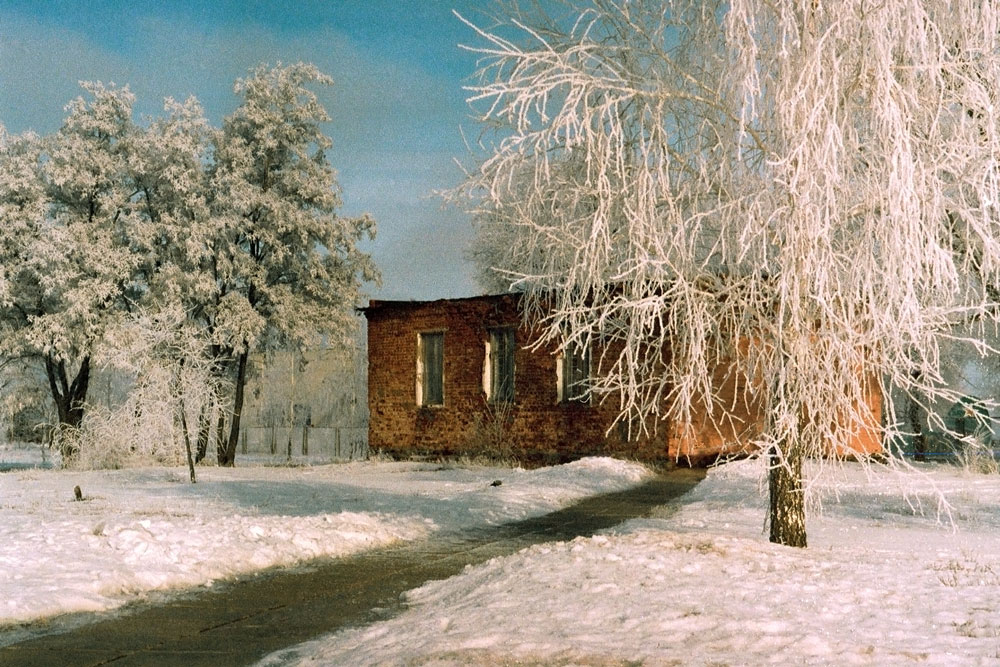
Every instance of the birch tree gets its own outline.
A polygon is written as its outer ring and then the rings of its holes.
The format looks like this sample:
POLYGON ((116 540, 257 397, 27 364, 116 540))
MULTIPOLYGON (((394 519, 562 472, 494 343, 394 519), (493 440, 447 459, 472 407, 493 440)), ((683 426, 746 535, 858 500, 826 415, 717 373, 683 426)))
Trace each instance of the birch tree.
POLYGON ((711 369, 723 362, 743 377, 767 421, 756 443, 769 464, 771 541, 805 547, 805 458, 832 455, 860 429, 876 428, 888 435, 899 421, 891 411, 882 427, 863 406, 872 390, 905 392, 926 403, 950 396, 938 369, 942 341, 965 334, 982 351, 981 329, 996 319, 995 286, 1000 264, 997 86, 1000 76, 1000 8, 983 0, 729 0, 569 0, 547 15, 537 6, 502 5, 496 27, 476 30, 482 67, 470 96, 484 126, 484 154, 464 188, 479 225, 478 253, 490 277, 523 292, 526 316, 540 323, 542 340, 566 346, 612 341, 591 390, 619 398, 623 415, 690 423, 696 406, 719 407, 711 369))
POLYGON ((238 441, 248 356, 252 351, 302 345, 323 334, 338 343, 356 323, 352 312, 359 299, 360 282, 378 277, 370 257, 358 249, 359 240, 374 238, 374 221, 367 215, 352 219, 336 214, 342 202, 334 170, 325 154, 332 146, 321 125, 331 119, 310 86, 330 86, 333 81, 312 65, 301 63, 288 66, 259 66, 234 86, 243 103, 226 119, 214 145, 214 164, 210 175, 212 272, 215 287, 214 302, 205 311, 212 340, 232 362, 233 396, 229 438, 219 452, 219 464, 232 466, 238 441))

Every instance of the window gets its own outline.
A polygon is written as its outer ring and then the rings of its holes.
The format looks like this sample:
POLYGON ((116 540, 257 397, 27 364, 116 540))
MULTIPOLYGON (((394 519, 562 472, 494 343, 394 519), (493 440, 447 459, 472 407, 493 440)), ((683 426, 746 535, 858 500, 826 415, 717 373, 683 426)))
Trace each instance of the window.
POLYGON ((563 352, 558 360, 557 369, 557 389, 560 402, 577 401, 585 402, 588 400, 587 393, 590 376, 590 356, 589 349, 563 352))
POLYGON ((514 371, 515 337, 513 328, 499 328, 489 330, 488 334, 486 361, 484 372, 484 388, 487 394, 487 399, 491 402, 512 402, 514 398, 514 371))
POLYGON ((444 332, 435 332, 433 333, 420 333, 418 340, 417 375, 417 404, 423 406, 444 405, 443 380, 443 348, 444 332))

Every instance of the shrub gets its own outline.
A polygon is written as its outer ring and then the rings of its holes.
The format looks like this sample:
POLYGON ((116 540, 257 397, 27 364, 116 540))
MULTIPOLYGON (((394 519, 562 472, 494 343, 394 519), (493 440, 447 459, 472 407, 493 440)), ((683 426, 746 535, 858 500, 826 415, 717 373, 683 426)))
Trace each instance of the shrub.
POLYGON ((486 404, 485 410, 475 415, 472 432, 467 444, 470 455, 486 459, 491 462, 505 464, 514 462, 522 452, 511 432, 513 420, 513 403, 499 401, 486 404))

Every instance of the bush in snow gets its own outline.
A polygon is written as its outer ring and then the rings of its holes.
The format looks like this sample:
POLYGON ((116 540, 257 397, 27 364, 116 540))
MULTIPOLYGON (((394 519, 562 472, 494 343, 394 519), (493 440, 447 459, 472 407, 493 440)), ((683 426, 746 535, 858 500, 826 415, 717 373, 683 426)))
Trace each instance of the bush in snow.
POLYGON ((486 409, 474 416, 473 428, 472 433, 467 443, 467 449, 473 456, 484 458, 491 462, 497 462, 507 464, 516 461, 521 450, 516 441, 510 429, 513 419, 513 406, 508 402, 487 403, 486 409))
POLYGON ((78 455, 71 465, 83 468, 115 468, 155 464, 178 465, 188 458, 200 415, 218 405, 220 389, 211 370, 211 364, 197 336, 186 325, 186 319, 179 310, 167 308, 154 315, 140 314, 115 330, 114 345, 101 350, 98 357, 104 366, 135 378, 125 400, 114 406, 90 405, 83 421, 77 430, 62 430, 60 437, 71 438, 78 455))

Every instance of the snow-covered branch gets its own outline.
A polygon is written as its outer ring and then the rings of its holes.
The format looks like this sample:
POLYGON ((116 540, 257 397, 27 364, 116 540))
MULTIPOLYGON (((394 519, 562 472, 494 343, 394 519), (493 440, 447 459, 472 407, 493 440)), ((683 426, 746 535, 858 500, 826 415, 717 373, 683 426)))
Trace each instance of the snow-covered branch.
POLYGON ((811 2, 740 0, 734 2, 568 2, 580 20, 561 24, 522 12, 486 36, 479 81, 469 92, 491 140, 464 189, 481 231, 477 253, 487 275, 525 292, 528 316, 540 320, 544 339, 566 345, 613 339, 615 353, 604 359, 593 391, 618 396, 624 415, 653 416, 689 424, 695 406, 712 414, 720 400, 712 370, 726 364, 767 419, 760 442, 775 466, 791 470, 803 456, 827 456, 861 429, 881 429, 870 409, 872 395, 902 389, 932 401, 958 397, 938 372, 941 345, 956 337, 977 343, 969 323, 995 321, 1000 248, 997 110, 993 83, 1000 80, 999 10, 990 2, 930 0, 811 2), (544 38, 530 27, 545 24, 544 38))

